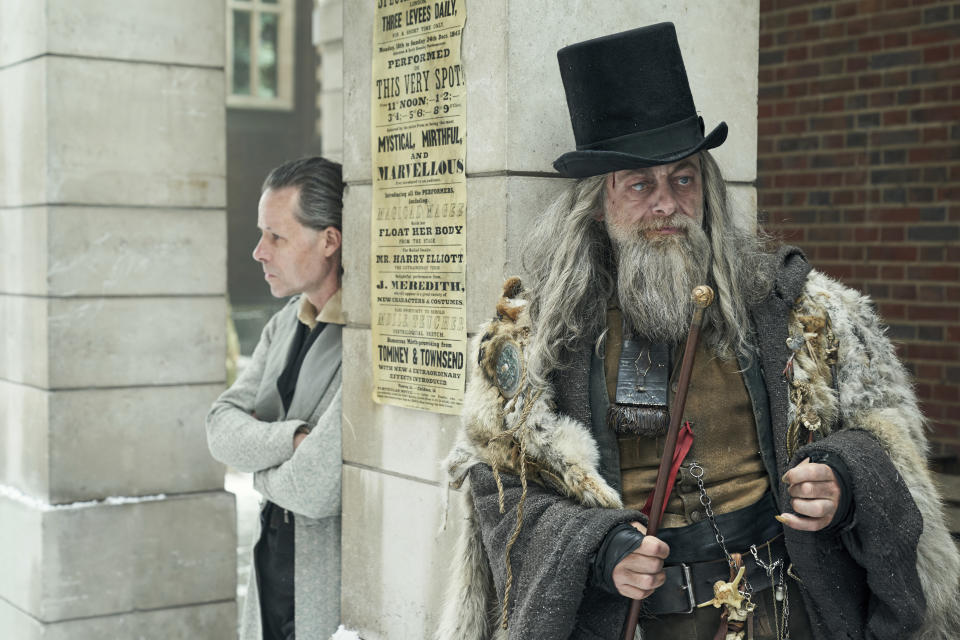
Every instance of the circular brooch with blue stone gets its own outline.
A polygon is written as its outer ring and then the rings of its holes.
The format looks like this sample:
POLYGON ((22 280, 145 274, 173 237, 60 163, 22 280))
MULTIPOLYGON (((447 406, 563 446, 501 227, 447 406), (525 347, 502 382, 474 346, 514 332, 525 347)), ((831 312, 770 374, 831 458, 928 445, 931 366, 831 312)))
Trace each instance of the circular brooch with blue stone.
POLYGON ((502 396, 506 398, 512 398, 519 390, 523 372, 522 352, 518 344, 511 340, 506 340, 502 344, 497 355, 495 363, 495 382, 502 396))

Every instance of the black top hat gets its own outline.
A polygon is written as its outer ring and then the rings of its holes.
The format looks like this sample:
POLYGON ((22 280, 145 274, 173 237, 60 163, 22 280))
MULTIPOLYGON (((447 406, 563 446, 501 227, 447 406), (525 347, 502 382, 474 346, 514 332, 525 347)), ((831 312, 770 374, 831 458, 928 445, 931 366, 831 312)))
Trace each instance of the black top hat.
POLYGON ((723 143, 727 135, 727 125, 723 121, 705 138, 703 120, 696 113, 673 23, 661 23, 574 44, 560 49, 557 54, 576 143, 576 150, 561 155, 552 165, 563 176, 579 178, 625 169, 632 169, 671 163, 723 143))

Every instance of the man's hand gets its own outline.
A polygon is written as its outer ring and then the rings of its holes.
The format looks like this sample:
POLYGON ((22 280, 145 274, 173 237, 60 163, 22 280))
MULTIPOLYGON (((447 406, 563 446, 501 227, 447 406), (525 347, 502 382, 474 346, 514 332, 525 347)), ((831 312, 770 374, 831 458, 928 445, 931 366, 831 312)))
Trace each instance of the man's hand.
POLYGON ((807 458, 783 476, 782 481, 788 484, 791 497, 791 505, 796 514, 783 513, 776 518, 785 525, 795 530, 810 531, 820 531, 830 524, 837 510, 840 499, 841 489, 832 469, 827 464, 813 463, 807 458))
MULTIPOLYGON (((663 570, 663 561, 669 554, 669 545, 654 536, 645 536, 639 547, 632 552, 615 567, 612 573, 613 582, 620 594, 633 599, 639 600, 647 597, 666 580, 663 570)), ((629 523, 644 534, 646 530, 645 527, 637 522, 629 523)))
POLYGON ((297 428, 294 435, 293 444, 294 452, 297 448, 310 433, 310 429, 303 426, 297 428))

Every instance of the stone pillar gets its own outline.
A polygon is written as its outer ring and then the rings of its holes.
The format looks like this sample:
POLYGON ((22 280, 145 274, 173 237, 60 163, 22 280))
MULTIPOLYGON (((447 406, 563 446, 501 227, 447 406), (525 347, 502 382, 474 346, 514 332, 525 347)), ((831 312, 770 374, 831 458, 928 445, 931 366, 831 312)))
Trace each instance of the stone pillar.
POLYGON ((319 114, 322 156, 342 163, 344 138, 343 123, 343 0, 316 0, 316 7, 314 13, 314 39, 320 53, 319 86, 319 114))
MULTIPOLYGON (((554 52, 567 44, 665 20, 675 21, 695 100, 709 131, 722 119, 730 125, 730 138, 716 153, 747 225, 755 219, 755 198, 758 0, 739 0, 711 4, 707 11, 701 2, 640 3, 629 0, 593 0, 562 5, 544 0, 469 0, 462 47, 468 90, 467 123, 467 302, 468 326, 474 329, 492 315, 505 276, 521 273, 519 249, 536 214, 558 193, 563 181, 552 169, 552 160, 575 146, 554 52)), ((345 307, 349 323, 344 335, 344 361, 357 363, 344 374, 343 568, 342 605, 344 623, 367 639, 429 638, 438 620, 438 607, 449 571, 450 555, 459 513, 457 497, 451 495, 447 529, 440 533, 446 483, 438 464, 452 446, 458 418, 371 403, 369 262, 371 190, 370 126, 370 87, 373 2, 354 5, 344 16, 344 98, 349 107, 344 114, 344 173, 348 186, 345 208, 345 307)))
POLYGON ((235 638, 236 544, 233 495, 223 492, 223 469, 208 456, 202 419, 224 382, 225 284, 223 11, 221 3, 157 0, 129 3, 106 0, 4 0, 0 5, 0 263, 0 631, 2 637, 19 639, 184 638, 235 638))

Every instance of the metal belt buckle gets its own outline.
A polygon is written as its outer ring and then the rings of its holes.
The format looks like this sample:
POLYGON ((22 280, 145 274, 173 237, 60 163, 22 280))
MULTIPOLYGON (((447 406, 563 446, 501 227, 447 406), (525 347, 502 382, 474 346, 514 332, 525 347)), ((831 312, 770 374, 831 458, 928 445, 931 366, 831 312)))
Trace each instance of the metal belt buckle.
POLYGON ((689 606, 687 610, 680 613, 688 614, 692 613, 696 607, 696 603, 691 570, 690 566, 685 563, 681 563, 685 584, 683 586, 686 592, 688 598, 689 606))

